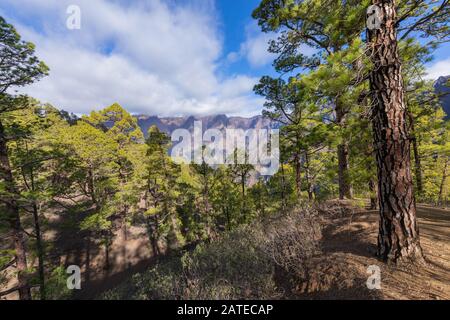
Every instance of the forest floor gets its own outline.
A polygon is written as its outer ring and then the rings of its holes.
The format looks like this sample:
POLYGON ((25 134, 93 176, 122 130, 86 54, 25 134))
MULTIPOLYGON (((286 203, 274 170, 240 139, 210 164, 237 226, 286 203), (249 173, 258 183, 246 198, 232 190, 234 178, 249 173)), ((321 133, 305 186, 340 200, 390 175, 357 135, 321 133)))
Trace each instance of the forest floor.
POLYGON ((309 280, 296 288, 296 292, 292 292, 292 297, 307 299, 450 299, 450 211, 426 206, 418 206, 418 218, 421 242, 426 262, 424 266, 405 266, 399 267, 388 265, 377 259, 375 255, 378 230, 378 211, 359 210, 350 215, 338 217, 327 217, 324 222, 324 227, 322 239, 322 255, 314 258, 309 262, 309 280), (366 269, 373 265, 381 267, 381 290, 368 290, 366 283, 368 278, 372 273, 366 269))
MULTIPOLYGON (((384 263, 375 257, 378 228, 378 212, 361 209, 352 209, 350 214, 335 215, 324 213, 321 217, 323 228, 321 242, 321 253, 308 261, 308 280, 297 285, 286 285, 286 293, 283 298, 290 299, 450 299, 450 210, 418 205, 418 219, 421 242, 426 262, 424 266, 395 267, 384 263), (369 276, 368 267, 376 265, 381 269, 381 290, 368 290, 366 283, 369 276)), ((82 266, 83 280, 82 290, 76 292, 74 299, 96 299, 104 292, 128 280, 133 274, 143 272, 165 257, 155 258, 152 253, 144 229, 131 227, 126 238, 121 232, 116 236, 111 249, 111 269, 107 271, 102 268, 104 264, 104 251, 86 239, 85 235, 74 233, 70 223, 66 229, 60 226, 67 223, 67 219, 58 220, 55 234, 48 235, 48 240, 53 242, 58 251, 54 258, 63 264, 76 264, 82 266)), ((283 279, 278 279, 278 286, 283 287, 283 279)), ((17 299, 13 293, 7 299, 17 299)))
MULTIPOLYGON (((441 209, 427 206, 418 206, 418 218, 422 249, 423 247, 426 263, 422 266, 405 266, 399 267, 386 264, 375 257, 378 228, 378 212, 361 209, 351 209, 352 214, 332 215, 324 214, 321 218, 323 225, 321 244, 321 253, 308 261, 308 281, 301 283, 293 289, 291 285, 286 285, 286 293, 284 298, 291 299, 407 299, 450 299, 450 210, 441 209), (378 266, 381 271, 381 290, 368 290, 366 283, 368 278, 371 274, 368 270, 368 266, 378 266)), ((143 261, 126 270, 92 282, 75 298, 87 299, 98 298, 98 294, 114 287, 119 283, 125 281, 134 273, 143 271, 154 263, 154 259, 150 258, 143 261)), ((283 286, 281 278, 278 285, 283 286)))

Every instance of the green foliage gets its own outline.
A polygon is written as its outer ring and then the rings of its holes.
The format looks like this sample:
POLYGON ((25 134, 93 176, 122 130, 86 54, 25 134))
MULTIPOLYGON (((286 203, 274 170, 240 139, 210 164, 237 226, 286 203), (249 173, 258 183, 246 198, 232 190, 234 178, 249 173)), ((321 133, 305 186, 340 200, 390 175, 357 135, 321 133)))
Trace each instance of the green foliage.
POLYGON ((4 18, 0 16, 0 40, 2 45, 0 47, 0 59, 1 63, 0 76, 0 114, 4 112, 14 110, 17 106, 6 91, 13 87, 22 87, 37 81, 47 74, 49 70, 47 66, 35 56, 35 47, 32 43, 23 41, 20 36, 12 25, 7 23, 4 18))
POLYGON ((159 130, 156 126, 152 126, 149 130, 146 142, 147 146, 146 165, 146 184, 145 188, 146 200, 146 215, 154 217, 154 232, 158 233, 160 223, 165 224, 168 231, 166 235, 169 248, 173 249, 177 248, 183 244, 184 240, 180 232, 180 222, 177 213, 177 205, 179 205, 179 198, 181 194, 177 180, 180 174, 180 167, 172 161, 168 154, 169 143, 169 139, 167 135, 159 130))
POLYGON ((0 251, 0 286, 7 282, 6 272, 7 267, 14 259, 14 250, 2 249, 0 251))
POLYGON ((51 272, 46 280, 46 299, 51 300, 65 300, 70 298, 73 292, 72 290, 68 289, 67 284, 67 277, 66 268, 63 266, 58 266, 51 272))
MULTIPOLYGON (((263 0, 253 14, 263 32, 274 33, 275 39, 270 44, 269 51, 276 55, 274 66, 280 76, 276 78, 265 76, 255 88, 255 92, 266 99, 263 114, 282 124, 281 146, 282 162, 293 166, 298 198, 308 193, 309 198, 323 199, 336 196, 339 171, 349 184, 353 186, 357 196, 363 197, 374 196, 370 186, 376 173, 370 131, 371 109, 367 79, 372 66, 368 60, 365 35, 365 23, 366 11, 372 1, 274 0, 263 0), (338 149, 343 146, 348 149, 348 170, 338 149), (338 151, 335 157, 330 153, 338 151)), ((408 105, 412 113, 411 120, 420 123, 420 118, 438 108, 432 86, 422 81, 425 69, 424 64, 431 60, 431 54, 440 42, 448 40, 448 24, 443 17, 448 16, 449 8, 445 1, 398 1, 400 52, 403 64, 403 75, 408 95, 408 105), (420 34, 429 40, 425 45, 412 38, 412 34, 420 34)), ((446 156, 440 154, 441 163, 430 170, 437 175, 433 178, 423 171, 425 182, 430 191, 424 195, 423 199, 445 193, 446 188, 438 186, 438 181, 445 171, 446 156)), ((414 135, 419 146, 417 158, 421 157, 423 146, 421 127, 417 127, 414 135)), ((277 189, 281 191, 284 185, 292 186, 292 181, 283 178, 277 189)), ((428 122, 426 136, 434 124, 428 122)), ((440 144, 434 139, 431 149, 440 144)), ((424 171, 430 162, 425 162, 424 171)))

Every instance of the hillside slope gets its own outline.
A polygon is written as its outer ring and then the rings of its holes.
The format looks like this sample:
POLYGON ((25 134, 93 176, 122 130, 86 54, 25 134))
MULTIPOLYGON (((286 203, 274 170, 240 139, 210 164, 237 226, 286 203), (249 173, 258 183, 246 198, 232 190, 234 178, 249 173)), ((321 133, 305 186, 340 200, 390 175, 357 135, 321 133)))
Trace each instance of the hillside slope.
POLYGON ((301 215, 302 225, 297 236, 291 227, 293 219, 282 220, 276 224, 278 232, 270 229, 263 234, 253 232, 259 228, 251 227, 227 235, 209 245, 201 246, 192 252, 180 256, 168 257, 156 263, 145 271, 123 279, 122 284, 101 296, 107 299, 168 299, 172 298, 247 299, 407 299, 450 299, 450 240, 450 211, 427 207, 419 206, 418 211, 422 245, 426 259, 425 265, 399 267, 387 265, 375 257, 378 228, 378 212, 344 206, 320 208, 318 215, 301 215), (274 239, 274 233, 284 241, 276 242, 277 254, 274 259, 261 256, 255 248, 274 239), (368 266, 378 266, 381 271, 381 290, 369 290, 366 283, 369 276, 368 266), (315 228, 309 229, 304 226, 320 224, 321 233, 315 228), (199 291, 208 296, 199 295, 199 291))

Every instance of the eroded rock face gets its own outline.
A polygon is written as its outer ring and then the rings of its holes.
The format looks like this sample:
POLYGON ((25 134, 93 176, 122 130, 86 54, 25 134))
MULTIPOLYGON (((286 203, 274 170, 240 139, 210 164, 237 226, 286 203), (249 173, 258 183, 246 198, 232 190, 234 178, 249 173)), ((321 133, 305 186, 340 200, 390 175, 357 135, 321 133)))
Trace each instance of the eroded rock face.
POLYGON ((278 124, 260 115, 248 118, 242 117, 229 117, 220 113, 219 115, 196 117, 192 116, 186 117, 164 117, 141 115, 137 115, 138 123, 142 131, 146 134, 148 130, 152 125, 156 125, 160 130, 170 134, 170 133, 176 129, 182 129, 193 130, 194 121, 202 121, 203 130, 212 129, 241 129, 245 130, 250 129, 260 129, 277 128, 278 124))
POLYGON ((443 95, 440 99, 443 108, 446 114, 447 114, 446 119, 450 119, 450 88, 449 83, 450 79, 450 75, 446 76, 442 76, 437 79, 434 85, 437 94, 443 95))

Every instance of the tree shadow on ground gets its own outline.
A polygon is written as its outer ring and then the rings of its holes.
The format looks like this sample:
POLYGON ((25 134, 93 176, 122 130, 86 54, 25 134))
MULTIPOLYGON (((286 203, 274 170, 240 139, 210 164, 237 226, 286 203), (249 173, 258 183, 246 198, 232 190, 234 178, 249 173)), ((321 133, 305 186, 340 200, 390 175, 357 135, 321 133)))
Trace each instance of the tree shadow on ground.
MULTIPOLYGON (((66 267, 70 265, 78 265, 81 269, 82 275, 82 289, 74 291, 72 299, 93 299, 102 292, 115 286, 134 273, 143 271, 154 262, 154 255, 149 246, 146 246, 143 239, 138 239, 138 241, 142 241, 145 245, 137 246, 129 255, 130 260, 134 263, 130 263, 128 259, 124 259, 121 244, 126 245, 127 242, 116 244, 110 252, 110 256, 111 266, 109 270, 104 269, 104 249, 100 242, 101 239, 91 232, 80 228, 81 222, 93 212, 87 208, 83 210, 75 208, 70 210, 63 210, 54 213, 48 223, 48 233, 51 235, 53 244, 48 253, 52 265, 62 265, 66 267)), ((139 236, 131 235, 131 241, 139 236)), ((112 240, 117 239, 117 235, 115 233, 112 240)))
POLYGON ((321 242, 321 248, 324 253, 338 253, 336 252, 348 253, 363 257, 372 258, 376 257, 377 248, 373 241, 367 241, 367 228, 364 226, 352 226, 347 222, 341 222, 329 225, 324 228, 322 232, 323 236, 323 240, 321 242))

